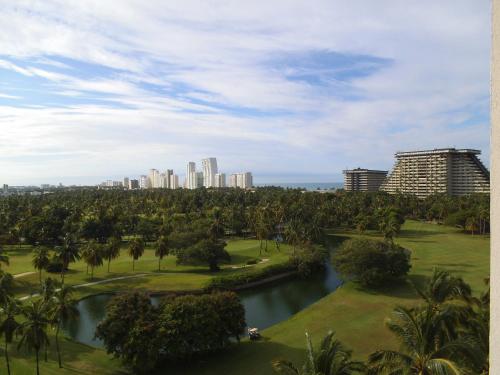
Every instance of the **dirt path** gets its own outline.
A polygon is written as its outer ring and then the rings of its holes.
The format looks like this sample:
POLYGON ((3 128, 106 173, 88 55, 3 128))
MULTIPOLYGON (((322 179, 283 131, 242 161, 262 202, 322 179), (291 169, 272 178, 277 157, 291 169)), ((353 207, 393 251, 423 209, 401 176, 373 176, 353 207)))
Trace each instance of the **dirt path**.
POLYGON ((26 272, 13 275, 14 278, 17 278, 21 277, 26 276, 37 273, 38 272, 32 271, 28 272, 26 272))

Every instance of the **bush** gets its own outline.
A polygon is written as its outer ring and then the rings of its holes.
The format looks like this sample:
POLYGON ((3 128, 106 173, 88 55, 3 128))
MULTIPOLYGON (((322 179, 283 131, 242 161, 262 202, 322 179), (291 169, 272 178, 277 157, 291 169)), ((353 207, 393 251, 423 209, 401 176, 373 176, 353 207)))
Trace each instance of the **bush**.
POLYGON ((314 246, 311 243, 305 244, 296 250, 295 254, 290 257, 291 264, 295 267, 298 272, 300 276, 306 278, 314 274, 314 272, 323 270, 325 268, 325 264, 329 256, 328 251, 322 246, 314 246))
POLYGON ((46 271, 50 273, 61 273, 63 269, 63 263, 58 257, 54 256, 55 257, 52 257, 48 266, 47 267, 46 271))
POLYGON ((207 286, 210 289, 228 289, 254 282, 276 275, 296 270, 293 264, 289 262, 282 264, 277 264, 268 266, 262 269, 243 269, 227 275, 212 278, 209 282, 207 286))
POLYGON ((376 287, 401 278, 405 276, 411 268, 410 261, 410 251, 392 243, 365 239, 351 239, 342 244, 333 257, 333 264, 337 271, 343 276, 354 280, 364 286, 369 287, 376 287))
POLYGON ((254 265, 260 262, 260 259, 258 258, 254 258, 250 259, 246 261, 246 265, 254 265))

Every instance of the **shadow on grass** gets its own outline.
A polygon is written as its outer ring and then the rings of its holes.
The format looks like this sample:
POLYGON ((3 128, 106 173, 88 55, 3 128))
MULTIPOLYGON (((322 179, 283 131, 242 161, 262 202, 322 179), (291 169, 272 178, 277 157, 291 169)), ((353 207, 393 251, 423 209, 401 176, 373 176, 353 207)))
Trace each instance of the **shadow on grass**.
POLYGON ((447 233, 446 232, 437 230, 436 231, 424 230, 418 229, 420 230, 405 229, 403 230, 402 230, 398 236, 398 237, 405 238, 418 238, 428 236, 433 236, 443 234, 447 233))
MULTIPOLYGON (((284 359, 292 361, 297 367, 301 368, 305 360, 305 350, 298 349, 285 345, 273 342, 263 337, 261 340, 253 342, 245 340, 239 344, 235 344, 225 350, 189 360, 182 363, 166 364, 162 365, 163 370, 158 370, 153 374, 158 375, 166 374, 164 368, 169 368, 168 374, 179 375, 184 374, 188 375, 212 373, 215 374, 234 374, 237 368, 237 375, 270 374, 274 374, 271 365, 271 361, 278 359, 284 359)), ((305 347, 305 337, 304 339, 304 349, 305 347)))
POLYGON ((416 293, 415 287, 422 289, 424 288, 427 281, 428 281, 428 277, 424 275, 416 274, 410 274, 406 280, 395 281, 391 284, 382 286, 377 288, 368 288, 360 286, 357 286, 356 289, 365 293, 373 295, 382 295, 392 297, 407 299, 414 299, 419 297, 417 291, 416 293))

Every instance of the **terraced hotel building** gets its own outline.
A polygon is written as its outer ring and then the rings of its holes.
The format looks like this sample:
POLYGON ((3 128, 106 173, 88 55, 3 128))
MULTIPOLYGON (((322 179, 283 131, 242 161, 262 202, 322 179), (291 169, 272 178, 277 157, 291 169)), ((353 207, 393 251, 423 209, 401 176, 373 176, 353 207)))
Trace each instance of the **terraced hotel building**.
POLYGON ((354 191, 373 192, 378 191, 380 187, 386 178, 388 171, 383 171, 357 168, 350 170, 343 170, 344 178, 344 189, 347 191, 354 191))
POLYGON ((477 156, 480 154, 480 150, 447 148, 421 151, 399 152, 395 154, 396 162, 393 170, 382 185, 381 190, 391 193, 413 194, 421 198, 438 193, 445 193, 451 195, 465 195, 473 193, 490 193, 490 183, 489 172, 477 156))

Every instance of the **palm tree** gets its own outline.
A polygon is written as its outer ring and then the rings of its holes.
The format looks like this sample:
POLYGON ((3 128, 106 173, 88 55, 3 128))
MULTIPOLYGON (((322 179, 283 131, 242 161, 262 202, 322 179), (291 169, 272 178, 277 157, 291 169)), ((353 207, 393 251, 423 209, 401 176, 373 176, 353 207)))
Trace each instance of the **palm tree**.
POLYGON ((138 238, 133 238, 129 243, 129 248, 128 253, 133 259, 133 272, 135 269, 135 261, 141 257, 143 255, 144 251, 144 243, 142 239, 138 238))
POLYGON ((39 272, 39 276, 40 284, 42 283, 42 270, 46 269, 49 265, 50 264, 49 251, 46 247, 37 246, 33 251, 33 255, 32 264, 39 272))
POLYGON ((20 331, 22 334, 21 338, 18 344, 18 349, 24 347, 28 350, 34 350, 36 359, 36 374, 40 375, 39 366, 39 354, 41 347, 49 345, 49 340, 47 334, 47 327, 50 322, 48 316, 48 303, 42 299, 35 300, 31 298, 31 304, 22 307, 21 311, 25 319, 21 324, 20 331))
POLYGON ((58 257, 62 264, 61 275, 61 282, 64 286, 64 280, 65 272, 69 265, 69 263, 74 262, 80 259, 79 246, 71 235, 67 234, 64 238, 63 245, 57 247, 56 250, 58 257))
POLYGON ((465 357, 473 359, 475 354, 471 340, 459 338, 453 339, 451 333, 441 328, 446 325, 442 321, 449 318, 446 311, 441 313, 429 305, 422 309, 409 309, 402 307, 396 308, 393 313, 393 319, 387 322, 387 326, 398 338, 402 345, 402 351, 380 350, 371 354, 369 358, 369 369, 368 374, 376 374, 387 373, 391 374, 440 375, 456 375, 463 374, 464 368, 456 361, 465 357))
POLYGON ((108 241, 104 249, 104 258, 107 260, 108 264, 108 269, 107 267, 108 274, 110 271, 110 266, 111 260, 118 258, 120 254, 121 246, 121 238, 119 237, 111 237, 108 241))
POLYGON ((322 340, 319 350, 315 352, 308 334, 306 331, 307 359, 301 370, 290 362, 285 360, 276 360, 272 362, 273 369, 276 373, 286 375, 347 375, 363 371, 365 368, 364 363, 351 360, 352 351, 346 349, 340 341, 336 339, 334 334, 331 330, 322 340))
POLYGON ((103 251, 102 246, 94 241, 89 241, 83 253, 83 259, 87 265, 91 267, 91 279, 93 279, 94 267, 98 267, 103 265, 103 251))
POLYGON ((48 303, 52 300, 52 296, 53 297, 56 290, 57 285, 55 280, 49 277, 44 280, 41 285, 40 295, 42 296, 42 299, 48 303))
POLYGON ((7 303, 3 305, 3 313, 4 317, 0 323, 0 334, 4 335, 4 349, 8 375, 11 375, 10 368, 10 364, 8 352, 8 345, 12 342, 14 334, 21 324, 15 320, 16 316, 19 312, 19 306, 16 300, 12 298, 10 298, 7 303))
POLYGON ((72 288, 68 286, 64 286, 54 294, 53 301, 50 311, 50 318, 51 322, 56 328, 55 339, 58 358, 59 368, 62 368, 62 364, 60 351, 59 340, 59 334, 61 323, 66 320, 72 318, 79 316, 79 311, 76 306, 77 302, 71 298, 72 288))
POLYGON ((9 299, 12 295, 13 276, 11 274, 4 271, 0 270, 0 306, 7 304, 9 299))
POLYGON ((469 285, 462 280, 464 279, 453 276, 447 271, 435 268, 433 274, 427 283, 424 289, 415 288, 420 296, 429 304, 436 307, 450 300, 457 299, 469 300, 471 297, 471 289, 469 285))
POLYGON ((2 263, 8 266, 9 264, 9 257, 6 253, 6 252, 2 246, 0 246, 0 270, 1 268, 2 263))
POLYGON ((155 256, 158 257, 158 271, 162 270, 161 269, 161 261, 163 257, 169 254, 168 240, 166 236, 160 236, 157 241, 156 243, 155 250, 155 256))

